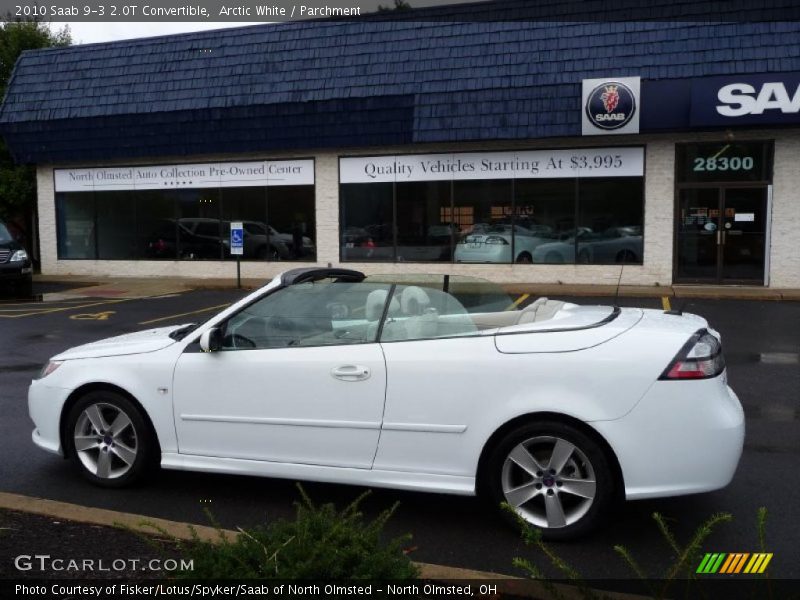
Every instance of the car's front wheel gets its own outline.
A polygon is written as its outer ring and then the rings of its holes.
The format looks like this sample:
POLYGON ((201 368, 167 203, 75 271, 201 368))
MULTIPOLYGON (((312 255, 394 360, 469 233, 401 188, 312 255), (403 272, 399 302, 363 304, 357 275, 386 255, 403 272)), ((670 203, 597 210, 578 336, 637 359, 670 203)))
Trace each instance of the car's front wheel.
POLYGON ((524 425, 507 434, 490 455, 485 483, 491 499, 497 506, 505 502, 526 522, 541 530, 544 540, 566 540, 582 536, 601 523, 613 505, 616 489, 614 475, 604 449, 594 440, 579 429, 561 422, 541 422, 524 425))
POLYGON ((152 464, 157 450, 154 437, 140 410, 124 395, 111 391, 89 392, 72 406, 67 418, 65 441, 71 458, 81 473, 94 484, 106 487, 121 487, 139 480, 152 464))

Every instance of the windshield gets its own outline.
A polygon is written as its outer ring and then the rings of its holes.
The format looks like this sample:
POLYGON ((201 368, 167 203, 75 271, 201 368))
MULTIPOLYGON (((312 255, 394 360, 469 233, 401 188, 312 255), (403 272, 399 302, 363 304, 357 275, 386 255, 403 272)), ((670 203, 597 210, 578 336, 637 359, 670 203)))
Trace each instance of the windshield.
POLYGON ((3 223, 0 223, 0 242, 5 242, 14 241, 11 235, 6 227, 3 223))

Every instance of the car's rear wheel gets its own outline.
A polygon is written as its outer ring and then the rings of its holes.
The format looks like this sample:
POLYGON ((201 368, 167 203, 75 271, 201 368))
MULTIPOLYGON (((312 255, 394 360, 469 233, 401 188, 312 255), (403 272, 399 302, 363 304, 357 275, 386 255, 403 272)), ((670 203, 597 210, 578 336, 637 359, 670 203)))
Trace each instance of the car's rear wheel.
POLYGON ((516 262, 522 264, 530 264, 533 262, 532 255, 527 252, 522 252, 516 257, 516 262))
POLYGON ((81 473, 94 484, 106 487, 122 487, 133 483, 141 478, 153 464, 157 449, 154 436, 139 409, 124 395, 111 391, 89 392, 74 404, 69 413, 65 433, 65 440, 71 459, 81 473))
POLYGON ((602 522, 613 505, 616 484, 609 460, 603 448, 594 440, 579 429, 560 422, 546 421, 522 426, 508 433, 494 449, 489 459, 485 485, 494 504, 506 503, 526 522, 541 530, 544 540, 566 540, 584 535, 602 522))

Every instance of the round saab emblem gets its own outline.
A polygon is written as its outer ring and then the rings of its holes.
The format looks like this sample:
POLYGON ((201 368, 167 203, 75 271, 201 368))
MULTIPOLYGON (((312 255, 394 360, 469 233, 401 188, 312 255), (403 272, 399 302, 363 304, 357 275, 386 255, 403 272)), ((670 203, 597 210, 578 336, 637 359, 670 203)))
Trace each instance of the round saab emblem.
POLYGON ((630 122, 636 112, 636 103, 634 95, 630 88, 621 82, 609 81, 594 88, 588 97, 585 109, 589 121, 597 127, 606 130, 612 130, 620 128, 630 122))

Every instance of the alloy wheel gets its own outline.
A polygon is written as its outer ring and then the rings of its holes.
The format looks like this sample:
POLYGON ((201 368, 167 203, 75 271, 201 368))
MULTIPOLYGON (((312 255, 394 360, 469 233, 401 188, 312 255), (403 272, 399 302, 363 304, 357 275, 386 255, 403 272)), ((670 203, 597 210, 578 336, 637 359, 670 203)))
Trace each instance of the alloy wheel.
POLYGON ((549 436, 538 436, 526 440, 516 445, 507 456, 503 464, 501 476, 502 491, 506 501, 523 519, 538 527, 548 529, 565 527, 575 523, 585 516, 594 502, 596 494, 596 483, 595 470, 584 452, 572 443, 562 438, 549 436))
POLYGON ((80 413, 74 429, 73 440, 76 453, 84 467, 95 476, 102 479, 113 479, 125 475, 132 467, 136 459, 138 451, 138 437, 130 416, 117 406, 107 403, 95 403, 88 406, 80 413))

